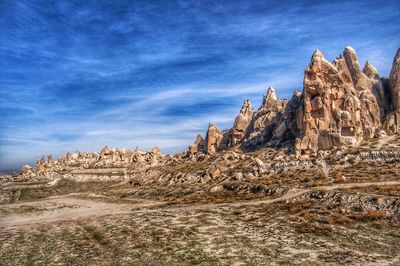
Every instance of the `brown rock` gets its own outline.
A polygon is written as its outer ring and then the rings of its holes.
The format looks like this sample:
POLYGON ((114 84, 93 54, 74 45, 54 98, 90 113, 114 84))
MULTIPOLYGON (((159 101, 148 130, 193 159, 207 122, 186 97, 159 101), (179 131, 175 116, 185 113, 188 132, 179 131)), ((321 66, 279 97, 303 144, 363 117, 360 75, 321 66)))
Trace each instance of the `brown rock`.
POLYGON ((214 179, 220 176, 221 173, 219 169, 216 165, 217 164, 212 164, 209 169, 209 171, 208 171, 211 178, 214 179))
POLYGON ((106 146, 101 150, 100 155, 101 156, 105 156, 112 155, 112 150, 108 148, 110 147, 106 146))
POLYGON ((253 127, 253 133, 252 131, 253 136, 258 134, 271 124, 271 122, 278 113, 284 109, 284 104, 277 98, 274 87, 268 87, 267 94, 263 97, 263 101, 261 106, 254 116, 253 127))
POLYGON ((391 104, 393 107, 393 111, 386 116, 384 123, 384 128, 387 132, 391 134, 396 133, 400 133, 400 48, 399 48, 393 61, 392 69, 391 70, 389 80, 389 85, 391 100, 391 104))
POLYGON ((387 98, 385 94, 384 86, 379 76, 379 74, 376 68, 368 61, 366 61, 366 63, 363 69, 363 73, 365 74, 369 81, 370 85, 372 88, 372 92, 375 97, 380 110, 380 120, 383 121, 385 116, 386 116, 390 109, 390 105, 387 98))
POLYGON ((206 151, 208 154, 212 154, 218 151, 221 143, 223 139, 224 135, 223 134, 214 124, 210 123, 209 126, 207 133, 206 141, 207 145, 206 147, 206 151))
MULTIPOLYGON (((378 104, 378 100, 383 103, 384 99, 383 86, 377 78, 378 75, 376 70, 369 62, 365 68, 366 75, 360 70, 358 58, 354 50, 350 47, 346 47, 344 53, 331 64, 324 58, 321 52, 317 50, 314 54, 309 65, 305 71, 304 88, 304 114, 301 121, 299 121, 302 126, 302 134, 301 149, 306 153, 314 152, 318 150, 328 150, 338 146, 359 143, 365 138, 372 138, 379 130, 381 126, 381 110, 378 104), (376 96, 372 93, 375 89, 376 96)), ((386 112, 383 107, 382 112, 386 112)))
POLYGON ((399 113, 400 111, 400 47, 397 51, 395 58, 394 57, 392 68, 390 74, 390 87, 392 95, 393 102, 393 106, 396 112, 399 113))
POLYGON ((205 142, 201 134, 199 133, 197 136, 195 141, 193 145, 189 146, 189 152, 195 154, 193 153, 203 152, 205 149, 205 142))
POLYGON ((231 131, 231 140, 230 145, 232 146, 236 146, 241 143, 244 137, 246 136, 249 124, 253 117, 254 111, 254 109, 252 108, 250 100, 246 99, 248 100, 245 100, 241 109, 240 112, 235 119, 235 121, 231 131))

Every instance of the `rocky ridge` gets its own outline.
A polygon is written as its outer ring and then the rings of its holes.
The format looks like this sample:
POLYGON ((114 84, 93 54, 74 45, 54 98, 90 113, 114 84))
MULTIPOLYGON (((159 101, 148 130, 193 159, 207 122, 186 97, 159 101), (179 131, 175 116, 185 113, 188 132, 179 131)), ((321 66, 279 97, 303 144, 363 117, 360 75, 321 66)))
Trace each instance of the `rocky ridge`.
POLYGON ((128 166, 134 166, 141 169, 146 169, 163 162, 167 156, 162 155, 159 148, 156 147, 149 151, 142 151, 137 148, 134 150, 111 148, 106 146, 99 152, 82 152, 78 151, 74 153, 69 152, 54 161, 51 155, 47 155, 47 160, 43 157, 38 160, 35 167, 27 165, 23 166, 20 173, 14 175, 15 178, 30 180, 51 180, 60 177, 65 177, 77 181, 88 181, 105 180, 109 179, 114 180, 120 180, 126 178, 127 174, 126 170, 128 166))

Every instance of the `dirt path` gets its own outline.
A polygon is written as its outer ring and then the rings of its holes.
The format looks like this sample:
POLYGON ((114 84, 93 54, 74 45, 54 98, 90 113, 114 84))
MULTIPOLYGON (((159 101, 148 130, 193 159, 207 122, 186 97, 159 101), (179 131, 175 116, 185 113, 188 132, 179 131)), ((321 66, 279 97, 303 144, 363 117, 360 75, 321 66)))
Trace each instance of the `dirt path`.
MULTIPOLYGON (((96 217, 128 213, 133 209, 153 207, 161 207, 166 204, 162 202, 148 201, 144 201, 137 203, 111 203, 101 202, 89 199, 81 199, 66 195, 37 201, 25 202, 0 205, 0 230, 6 229, 29 228, 44 224, 73 221, 96 217), (8 216, 6 211, 10 213, 8 216), (27 208, 30 211, 26 212, 27 208)), ((289 200, 302 195, 315 189, 331 190, 347 188, 364 187, 375 185, 399 185, 400 181, 385 181, 381 182, 351 183, 315 187, 303 189, 293 189, 279 198, 251 201, 228 203, 213 203, 173 206, 167 208, 174 209, 203 209, 221 207, 236 207, 252 205, 269 204, 277 202, 289 200)), ((150 211, 158 211, 156 209, 150 211)))

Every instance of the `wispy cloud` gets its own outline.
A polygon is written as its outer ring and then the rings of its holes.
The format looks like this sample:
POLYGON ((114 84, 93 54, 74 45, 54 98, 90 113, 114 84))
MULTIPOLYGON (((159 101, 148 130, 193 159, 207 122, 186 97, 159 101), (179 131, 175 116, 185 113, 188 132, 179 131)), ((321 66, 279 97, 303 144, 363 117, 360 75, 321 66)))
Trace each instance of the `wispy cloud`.
POLYGON ((221 128, 229 128, 244 99, 249 97, 257 108, 267 87, 275 86, 279 97, 290 98, 294 90, 302 88, 303 71, 314 49, 321 49, 329 60, 333 60, 346 45, 352 45, 358 52, 362 64, 368 59, 374 63, 382 75, 388 75, 394 54, 400 42, 400 25, 396 22, 400 16, 400 5, 398 1, 301 1, 235 1, 131 1, 104 2, 80 1, 16 1, 6 0, 0 2, 0 107, 0 171, 19 168, 23 164, 32 163, 40 156, 50 153, 57 156, 68 150, 99 150, 103 145, 150 148, 158 144, 164 152, 177 152, 189 146, 198 132, 205 132, 209 121, 214 122, 221 128))

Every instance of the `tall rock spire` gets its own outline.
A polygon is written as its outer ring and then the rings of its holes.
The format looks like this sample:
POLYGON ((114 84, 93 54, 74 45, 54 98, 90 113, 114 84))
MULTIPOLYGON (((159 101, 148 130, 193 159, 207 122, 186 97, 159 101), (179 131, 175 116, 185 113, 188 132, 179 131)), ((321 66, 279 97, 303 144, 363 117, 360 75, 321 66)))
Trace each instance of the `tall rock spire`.
POLYGON ((371 79, 375 79, 379 78, 379 74, 375 66, 367 60, 363 69, 363 73, 369 78, 371 79))
POLYGON ((357 84, 361 82, 360 79, 362 79, 362 73, 360 68, 360 64, 358 58, 358 57, 355 51, 351 46, 346 46, 344 52, 343 51, 343 56, 345 60, 350 74, 354 85, 357 90, 357 84))
POLYGON ((275 105, 278 100, 275 90, 271 85, 267 90, 267 92, 265 96, 263 98, 262 104, 260 108, 270 108, 274 105, 275 105))
POLYGON ((393 105, 396 111, 396 112, 400 113, 400 48, 399 48, 393 61, 392 68, 390 74, 390 85, 393 101, 393 105))
POLYGON ((400 47, 397 52, 393 61, 392 67, 389 78, 389 86, 391 98, 391 102, 394 110, 389 114, 385 118, 384 126, 385 130, 389 133, 400 133, 400 47))
POLYGON ((387 95, 385 95, 385 91, 384 86, 379 76, 379 74, 376 68, 372 63, 367 60, 362 72, 363 72, 368 82, 367 84, 371 87, 370 89, 375 97, 380 111, 380 120, 383 121, 385 116, 390 110, 390 105, 388 101, 387 95))
POLYGON ((310 63, 305 70, 304 83, 304 91, 305 97, 320 95, 330 89, 334 83, 340 86, 342 86, 343 81, 340 77, 337 68, 332 64, 325 59, 321 51, 317 50, 313 54, 310 63))
POLYGON ((253 117, 254 111, 254 110, 249 99, 246 99, 244 102, 239 114, 236 117, 231 131, 231 146, 235 146, 241 143, 241 142, 246 135, 249 124, 253 117))
POLYGON ((211 123, 209 123, 209 125, 206 138, 206 151, 208 154, 212 154, 218 151, 221 143, 223 139, 223 133, 217 128, 215 124, 211 123))

